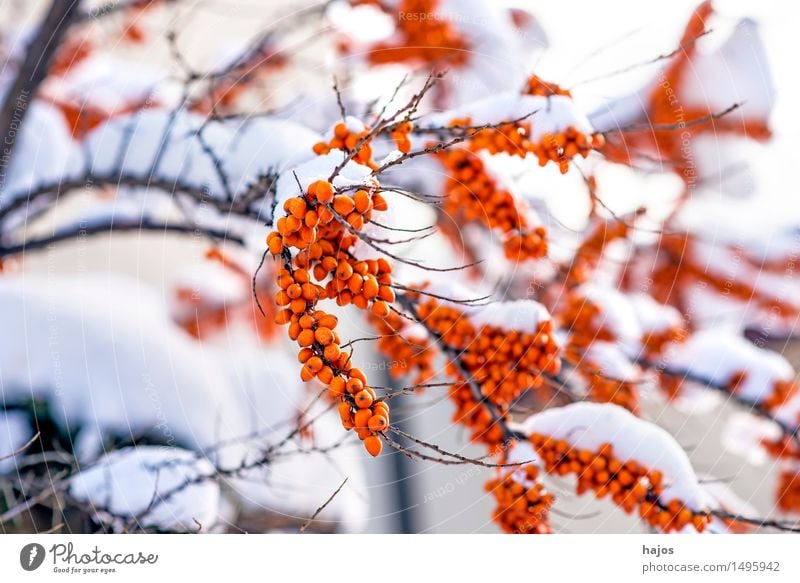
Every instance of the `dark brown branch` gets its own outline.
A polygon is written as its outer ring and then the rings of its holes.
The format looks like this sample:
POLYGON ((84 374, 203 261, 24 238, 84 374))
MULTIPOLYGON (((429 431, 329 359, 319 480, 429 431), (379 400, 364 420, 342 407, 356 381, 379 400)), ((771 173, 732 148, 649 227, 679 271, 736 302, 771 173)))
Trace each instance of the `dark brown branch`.
POLYGON ((671 131, 688 128, 719 119, 742 107, 743 103, 735 103, 722 111, 710 114, 685 122, 679 122, 672 124, 650 124, 646 123, 640 124, 634 124, 604 131, 604 135, 615 133, 647 132, 654 131, 671 131))
POLYGON ((346 477, 336 490, 332 494, 320 507, 318 507, 311 517, 306 520, 299 528, 299 532, 304 532, 309 526, 317 517, 333 500, 337 496, 348 481, 349 477, 346 477))
MULTIPOLYGON (((30 105, 36 95, 38 89, 48 74, 52 60, 70 26, 75 20, 78 14, 79 0, 53 0, 44 19, 33 38, 26 48, 16 76, 8 90, 0 112, 0 140, 2 140, 2 164, 7 169, 10 165, 16 140, 30 105)), ((5 186, 2 181, 0 185, 0 190, 5 186)))
POLYGON ((77 239, 82 237, 119 232, 154 232, 184 234, 188 235, 199 234, 211 237, 216 240, 231 241, 240 245, 244 245, 244 239, 238 236, 219 229, 197 227, 180 223, 156 223, 146 219, 127 220, 111 219, 106 222, 87 225, 79 225, 61 230, 49 236, 27 240, 18 244, 6 246, 0 246, 0 257, 6 257, 26 252, 45 249, 56 243, 77 239))

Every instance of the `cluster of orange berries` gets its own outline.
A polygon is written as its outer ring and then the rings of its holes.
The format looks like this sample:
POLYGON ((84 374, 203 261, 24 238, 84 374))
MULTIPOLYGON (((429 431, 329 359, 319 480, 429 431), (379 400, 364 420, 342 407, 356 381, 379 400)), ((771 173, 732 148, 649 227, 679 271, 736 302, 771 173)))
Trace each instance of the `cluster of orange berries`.
POLYGON ((435 351, 427 338, 416 336, 408 332, 408 323, 398 312, 390 312, 386 317, 379 317, 374 314, 370 314, 370 321, 380 335, 376 348, 393 362, 388 373, 395 379, 415 371, 415 384, 423 384, 433 377, 435 373, 434 366, 435 351))
MULTIPOLYGON (((593 149, 600 149, 604 144, 603 134, 584 134, 577 127, 570 125, 563 132, 543 134, 537 142, 531 139, 531 123, 515 122, 475 131, 467 142, 473 151, 484 149, 493 154, 504 153, 514 156, 524 157, 530 153, 537 157, 540 166, 544 166, 549 162, 558 163, 561 173, 566 173, 573 158, 579 155, 585 159, 593 149)), ((451 126, 471 127, 471 118, 459 118, 451 121, 451 126)))
POLYGON ((687 165, 687 158, 684 152, 686 141, 704 133, 739 135, 762 141, 768 139, 772 133, 766 120, 755 118, 745 118, 736 115, 711 118, 709 108, 697 106, 684 101, 686 82, 694 79, 696 72, 692 64, 697 52, 697 40, 707 29, 708 20, 714 12, 711 1, 704 1, 696 8, 687 24, 679 45, 683 49, 672 57, 669 64, 659 77, 660 81, 654 85, 652 91, 646 98, 646 110, 643 120, 654 129, 646 132, 620 132, 604 146, 603 153, 606 158, 615 162, 631 164, 632 152, 651 152, 662 160, 668 161, 677 175, 687 183, 695 175, 687 165), (672 126, 686 123, 686 132, 677 132, 665 127, 661 129, 657 126, 672 126))
POLYGON ((549 509, 554 501, 554 496, 545 489, 539 478, 539 470, 534 464, 528 464, 512 472, 501 469, 496 477, 486 483, 485 489, 493 495, 497 503, 492 515, 493 519, 506 534, 551 534, 552 530, 549 523, 549 509))
POLYGON ((569 332, 565 348, 565 360, 574 366, 586 383, 587 394, 592 401, 616 404, 636 413, 638 409, 638 390, 635 383, 622 379, 611 378, 603 373, 603 369, 591 360, 588 350, 594 342, 611 342, 616 340, 616 335, 599 321, 602 312, 600 306, 577 293, 571 292, 555 313, 560 327, 569 332))
MULTIPOLYGON (((374 64, 403 63, 459 66, 467 61, 469 54, 469 46, 465 39, 461 37, 451 21, 438 16, 438 0, 401 0, 389 13, 395 22, 395 34, 392 40, 379 43, 371 48, 368 55, 369 60, 374 64), (422 16, 409 19, 408 15, 422 16)), ((382 8, 382 3, 375 0, 354 0, 354 4, 372 4, 382 8)))
POLYGON ((437 157, 447 171, 447 177, 444 188, 445 192, 444 210, 451 216, 466 222, 481 222, 491 229, 499 229, 505 236, 503 246, 506 257, 517 261, 540 258, 547 254, 547 230, 541 226, 531 228, 525 218, 520 212, 514 197, 511 192, 499 186, 496 179, 491 175, 480 157, 464 149, 452 148, 436 153, 437 157))
POLYGON ((506 413, 512 403, 526 390, 540 388, 543 384, 542 374, 553 375, 559 372, 561 363, 558 354, 558 346, 553 337, 553 324, 548 319, 539 323, 535 332, 522 332, 489 325, 477 326, 460 310, 431 298, 418 304, 416 310, 417 316, 427 329, 437 336, 447 351, 458 354, 446 365, 446 373, 458 381, 451 386, 450 394, 457 407, 453 420, 471 428, 473 439, 494 446, 501 445, 505 438, 504 429, 481 402, 485 400, 492 405, 502 420, 507 418, 506 413), (470 382, 480 387, 480 396, 473 394, 470 382))
POLYGON ((598 133, 587 135, 574 126, 570 125, 561 133, 547 133, 542 136, 538 143, 534 145, 533 153, 537 156, 540 166, 544 166, 550 161, 557 163, 562 174, 566 173, 569 169, 569 163, 574 157, 579 155, 585 159, 592 150, 600 150, 606 144, 603 134, 598 133))
MULTIPOLYGON (((772 390, 760 401, 759 405, 764 409, 768 411, 773 411, 786 403, 789 399, 795 395, 798 389, 797 383, 792 380, 775 380, 772 385, 772 390)), ((747 379, 747 371, 738 371, 732 375, 728 382, 729 390, 734 395, 738 389, 747 379)))
MULTIPOLYGON (((566 276, 566 285, 575 286, 585 283, 591 279, 593 273, 609 244, 615 241, 627 238, 631 229, 631 222, 615 218, 613 219, 600 219, 577 249, 566 276)), ((633 217, 643 213, 643 210, 637 210, 633 217)))
POLYGON ((542 459, 546 470, 560 476, 572 474, 577 477, 576 491, 579 495, 592 490, 598 498, 611 497, 612 501, 629 514, 638 509, 640 516, 649 524, 665 532, 680 530, 691 524, 698 532, 702 532, 711 521, 710 514, 693 511, 676 498, 663 505, 658 499, 664 490, 663 475, 659 470, 652 470, 633 460, 623 461, 615 457, 612 444, 605 443, 596 451, 573 448, 566 440, 535 433, 529 437, 533 447, 542 459))
POLYGON ((800 474, 796 471, 785 470, 780 473, 777 494, 777 504, 780 509, 785 512, 800 512, 800 474))
POLYGON ((272 296, 274 288, 274 275, 271 270, 270 266, 266 266, 253 281, 250 271, 216 248, 211 248, 206 254, 207 259, 217 262, 233 276, 241 289, 243 300, 234 303, 216 301, 190 287, 178 286, 175 291, 175 299, 180 309, 174 317, 177 324, 192 336, 198 339, 203 339, 216 332, 227 327, 232 320, 243 320, 254 327, 259 336, 266 341, 273 338, 277 330, 274 324, 275 306, 273 302, 257 302, 256 297, 272 296))
MULTIPOLYGON (((800 513, 800 472, 797 465, 800 460, 800 447, 794 437, 784 433, 781 437, 774 439, 766 439, 762 441, 762 445, 768 454, 777 459, 785 460, 786 465, 782 470, 779 476, 777 487, 776 501, 780 509, 785 512, 800 513)), ((800 417, 796 422, 800 425, 800 417)))
POLYGON ((357 150, 353 158, 355 162, 369 167, 374 170, 378 167, 372 158, 372 147, 369 140, 361 141, 370 133, 370 128, 365 127, 360 131, 354 131, 344 122, 339 122, 334 126, 332 138, 328 142, 323 141, 316 143, 313 147, 313 151, 318 155, 328 154, 331 150, 338 149, 350 154, 355 150, 357 150))
POLYGON ((276 323, 288 326, 289 337, 300 345, 298 357, 302 364, 301 377, 305 382, 316 378, 327 385, 329 397, 340 401, 339 410, 345 428, 354 429, 371 455, 377 456, 383 447, 378 434, 388 428, 389 410, 387 403, 377 399, 363 372, 352 366, 350 355, 342 350, 340 338, 336 331, 337 317, 316 308, 322 299, 335 299, 339 306, 352 304, 363 310, 370 308, 375 317, 386 317, 390 312, 389 303, 396 299, 392 289, 391 266, 385 259, 358 261, 350 251, 358 239, 342 223, 358 230, 371 217, 374 210, 386 210, 387 204, 377 189, 359 189, 351 196, 336 193, 332 183, 321 180, 309 185, 304 196, 288 199, 283 206, 286 215, 276 221, 277 230, 268 235, 267 242, 271 254, 283 257, 284 265, 278 275, 279 290, 274 301, 283 308, 276 316, 276 323), (292 258, 289 252, 290 247, 298 251, 292 258))
MULTIPOLYGON (((655 258, 644 259, 650 270, 646 275, 652 284, 648 292, 660 303, 672 305, 684 312, 688 296, 698 283, 725 296, 757 306, 782 318, 797 314, 797 308, 789 302, 757 289, 753 284, 753 280, 733 279, 712 271, 702 262, 697 260, 696 240, 690 233, 663 233, 657 244, 657 254, 655 258)), ((638 282, 628 278, 623 280, 623 285, 634 290, 638 282)), ((742 253, 741 249, 731 248, 731 252, 739 259, 742 253)), ((625 270, 630 273, 635 270, 625 270)))
POLYGON ((554 83, 545 81, 535 74, 531 74, 527 81, 524 93, 530 95, 548 97, 556 95, 571 97, 571 92, 554 83))
POLYGON ((585 353, 568 344, 565 349, 565 361, 575 365, 579 373, 586 383, 586 392, 588 397, 595 402, 616 404, 636 414, 638 413, 639 392, 635 383, 627 380, 611 378, 603 372, 602 368, 590 360, 585 353))
POLYGON ((663 354, 666 347, 671 344, 683 342, 687 338, 688 332, 685 327, 678 325, 667 327, 661 330, 656 330, 649 332, 645 332, 642 338, 642 350, 643 354, 646 358, 651 359, 663 354))
POLYGON ((569 332, 569 345, 576 349, 584 349, 599 341, 611 342, 616 340, 616 334, 602 324, 602 310, 600 306, 582 294, 573 291, 560 303, 555 313, 560 327, 569 332))
POLYGON ((413 123, 407 120, 400 123, 391 130, 391 137, 399 151, 404 154, 410 153, 412 143, 409 138, 410 133, 413 131, 413 123))

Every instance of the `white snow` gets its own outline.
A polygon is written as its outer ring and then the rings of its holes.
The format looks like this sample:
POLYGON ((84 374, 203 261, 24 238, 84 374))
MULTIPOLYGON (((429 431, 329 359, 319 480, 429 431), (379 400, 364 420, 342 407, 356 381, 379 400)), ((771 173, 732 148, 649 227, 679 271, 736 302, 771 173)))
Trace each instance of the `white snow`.
POLYGON ((643 331, 639 321, 638 315, 630 299, 624 294, 615 288, 608 285, 591 283, 585 284, 578 288, 577 293, 600 308, 600 312, 597 317, 598 325, 606 328, 615 335, 625 349, 635 356, 639 348, 643 331))
POLYGON ((773 441, 780 438, 781 432, 778 426, 774 423, 746 412, 736 411, 725 422, 721 436, 722 443, 730 452, 743 457, 751 464, 760 465, 766 462, 768 458, 767 454, 762 445, 763 440, 773 441))
POLYGON ((684 324, 683 318, 678 310, 671 306, 660 304, 654 300, 651 296, 643 293, 633 293, 626 295, 627 300, 634 310, 640 327, 644 333, 655 333, 664 332, 668 330, 682 327, 684 324))
MULTIPOLYGON (((334 149, 327 154, 315 157, 294 167, 291 171, 282 173, 278 180, 277 187, 276 208, 282 212, 283 205, 286 200, 303 195, 311 183, 321 180, 326 182, 334 170, 345 158, 346 154, 342 150, 334 149)), ((339 189, 354 186, 372 187, 377 186, 377 181, 370 177, 371 169, 350 159, 334 179, 332 183, 335 188, 339 189)), ((351 190, 346 193, 352 196, 356 190, 351 190)))
POLYGON ((437 278, 426 286, 423 290, 440 297, 434 299, 439 303, 448 305, 466 314, 476 326, 489 326, 501 328, 505 330, 531 333, 535 333, 539 324, 551 319, 549 312, 545 306, 534 300, 521 300, 502 301, 487 299, 479 299, 486 295, 479 286, 473 289, 451 279, 437 278))
MULTIPOLYGON (((55 276, 7 275, 0 279, 0 318, 7 333, 0 340, 0 402, 10 404, 36 398, 47 400, 57 425, 75 435, 75 448, 80 460, 88 463, 102 452, 104 438, 113 435, 132 437, 147 433, 167 444, 188 448, 202 454, 219 467, 230 468, 258 454, 264 446, 277 442, 290 432, 298 412, 306 407, 306 388, 299 378, 297 360, 276 348, 258 345, 254 338, 223 334, 212 344, 199 343, 171 322, 164 299, 142 283, 120 276, 65 278, 55 276), (226 447, 214 447, 223 440, 226 447)), ((344 491, 326 508, 325 519, 337 521, 343 529, 359 529, 366 514, 367 497, 361 465, 365 455, 360 447, 353 453, 342 447, 326 453, 293 453, 299 447, 293 440, 281 448, 277 463, 258 475, 271 478, 233 484, 233 495, 275 512, 308 516, 335 490, 345 476, 351 477, 344 491), (291 484, 292 497, 282 493, 291 484)), ((331 444, 345 436, 335 413, 330 412, 313 425, 321 444, 331 444)))
POLYGON ((69 490, 70 495, 79 501, 89 504, 97 521, 108 523, 114 530, 119 531, 129 522, 136 526, 151 527, 174 531, 208 531, 217 522, 220 503, 220 489, 214 478, 215 467, 208 461, 199 458, 192 452, 178 448, 141 446, 125 448, 105 455, 95 464, 80 471, 72 481, 69 490))
POLYGON ((641 372, 639 368, 631 362, 629 358, 617 343, 594 341, 586 351, 584 356, 587 361, 599 367, 600 371, 604 376, 621 381, 629 381, 633 382, 638 381, 641 377, 641 372))
POLYGON ((566 440, 575 448, 596 451, 605 443, 612 443, 615 457, 621 461, 633 460, 653 470, 661 471, 664 478, 663 501, 668 502, 673 499, 679 499, 695 511, 715 506, 714 502, 701 486, 685 452, 669 433, 656 425, 635 416, 623 408, 615 405, 581 402, 561 407, 549 409, 528 417, 521 425, 523 432, 529 435, 535 433, 566 440))
POLYGON ((26 453, 20 450, 29 439, 33 437, 33 433, 28 420, 22 412, 11 410, 8 411, 0 409, 0 473, 12 471, 16 466, 16 459, 18 455, 23 455, 26 453))
POLYGON ((665 353, 664 362, 670 368, 684 371, 718 384, 725 385, 737 373, 742 371, 747 373, 745 378, 736 391, 736 395, 755 402, 760 402, 771 394, 775 381, 785 381, 794 379, 794 370, 783 355, 758 348, 733 330, 722 328, 701 330, 689 337, 685 343, 674 345, 665 353))
POLYGON ((301 125, 293 122, 263 118, 228 123, 208 122, 201 116, 183 111, 176 114, 164 110, 150 109, 128 116, 114 118, 91 133, 87 139, 91 168, 99 175, 113 174, 115 170, 122 169, 124 173, 158 179, 183 182, 197 188, 208 190, 210 197, 221 198, 230 192, 234 196, 241 192, 259 176, 273 170, 282 171, 304 159, 313 156, 312 145, 319 140, 319 136, 301 125), (219 160, 225 180, 215 166, 215 158, 219 160))
POLYGON ((511 331, 535 332, 539 324, 550 320, 550 315, 547 309, 541 304, 533 300, 516 300, 512 301, 494 302, 484 306, 477 306, 470 309, 472 322, 478 326, 492 326, 511 331))
POLYGON ((716 51, 710 54, 699 53, 693 60, 691 69, 687 74, 685 92, 681 97, 688 105, 714 112, 723 111, 735 103, 742 103, 742 108, 731 114, 734 118, 748 120, 753 119, 767 121, 774 106, 776 95, 769 64, 756 22, 748 18, 740 21, 724 44, 716 51))
POLYGON ((29 110, 19 131, 10 167, 4 181, 0 185, 0 209, 21 197, 27 196, 29 190, 43 184, 56 184, 75 175, 80 169, 80 152, 72 137, 62 114, 52 106, 39 101, 34 101, 27 106, 29 110))

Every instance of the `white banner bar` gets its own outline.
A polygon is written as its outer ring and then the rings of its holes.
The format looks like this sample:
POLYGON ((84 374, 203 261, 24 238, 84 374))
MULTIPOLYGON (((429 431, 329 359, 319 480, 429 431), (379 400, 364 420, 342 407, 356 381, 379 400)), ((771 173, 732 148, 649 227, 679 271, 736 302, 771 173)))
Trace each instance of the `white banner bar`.
POLYGON ((800 539, 789 535, 663 536, 645 535, 558 535, 543 536, 457 535, 282 535, 0 535, 0 582, 101 580, 110 582, 201 581, 267 581, 343 583, 385 583, 418 581, 425 583, 438 580, 495 581, 512 577, 535 581, 723 581, 800 581, 800 539))

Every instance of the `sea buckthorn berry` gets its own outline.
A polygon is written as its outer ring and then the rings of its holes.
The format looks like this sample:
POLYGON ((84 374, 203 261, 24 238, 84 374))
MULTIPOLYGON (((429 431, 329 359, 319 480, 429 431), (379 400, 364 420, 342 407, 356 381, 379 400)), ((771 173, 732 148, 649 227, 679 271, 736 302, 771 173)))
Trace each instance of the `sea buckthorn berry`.
POLYGON ((365 389, 360 391, 354 395, 354 401, 357 407, 361 409, 366 409, 370 407, 373 403, 374 397, 370 392, 365 389))
POLYGON ((317 356, 313 356, 306 361, 305 366, 313 375, 317 373, 323 368, 323 363, 321 359, 317 356))
POLYGON ((314 334, 316 341, 320 343, 321 345, 326 346, 333 342, 333 332, 328 328, 320 327, 315 330, 314 334))
POLYGON ((337 407, 339 413, 342 420, 349 420, 352 416, 351 409, 349 404, 345 402, 340 402, 337 407))
POLYGON ((354 417, 355 429, 368 429, 368 423, 373 413, 368 409, 360 409, 355 413, 354 417))
POLYGON ((329 182, 325 181, 317 181, 315 189, 315 196, 318 201, 323 204, 327 204, 333 201, 334 193, 334 188, 329 182))
POLYGON ((544 487, 539 477, 538 470, 532 463, 519 468, 507 467, 498 469, 496 477, 485 484, 485 489, 494 496, 497 505, 492 515, 493 519, 504 532, 511 534, 548 534, 552 532, 549 521, 549 508, 553 505, 554 498, 544 487))
POLYGON ((364 384, 362 380, 357 378, 351 378, 347 383, 347 389, 348 393, 354 395, 358 393, 363 390, 364 384))
POLYGON ((370 209, 372 205, 369 194, 363 189, 355 192, 353 199, 355 205, 355 209, 357 212, 362 214, 366 212, 370 209))
POLYGON ((298 344, 303 347, 307 347, 311 346, 314 342, 314 331, 309 329, 303 329, 300 333, 297 339, 298 344))
POLYGON ((694 512, 676 498, 665 503, 659 499, 664 490, 663 475, 659 470, 649 469, 633 460, 624 461, 616 458, 612 444, 603 444, 595 451, 575 449, 564 439, 555 439, 539 434, 532 434, 529 441, 543 461, 545 469, 549 472, 561 476, 572 474, 577 476, 576 493, 581 494, 592 490, 598 498, 609 497, 628 514, 638 509, 640 515, 648 524, 665 532, 678 531, 689 525, 702 532, 711 520, 706 512, 694 512))
POLYGON ((389 306, 386 302, 382 301, 376 301, 372 307, 372 313, 376 316, 380 318, 385 318, 390 315, 390 310, 389 306))
POLYGON ((364 445, 369 454, 376 458, 381 452, 383 447, 380 438, 374 435, 370 435, 364 439, 364 445))
POLYGON ((344 195, 339 195, 335 197, 333 204, 333 209, 340 215, 344 217, 350 214, 355 208, 355 204, 352 198, 348 196, 344 195))
MULTIPOLYGON (((336 376, 331 380, 328 388, 332 395, 337 398, 343 397, 345 394, 345 386, 346 382, 342 376, 336 376)), ((346 404, 342 402, 339 406, 341 409, 341 405, 346 404)), ((348 409, 349 411, 349 405, 347 405, 348 409)))
POLYGON ((388 204, 383 196, 379 193, 374 193, 372 196, 372 206, 373 210, 380 211, 384 211, 388 210, 388 204))
POLYGON ((368 426, 371 431, 376 432, 382 432, 388 428, 388 420, 386 416, 376 414, 371 417, 368 422, 368 426))
MULTIPOLYGON (((371 417, 380 417, 388 426, 389 408, 384 403, 375 410, 371 409, 376 397, 373 389, 366 387, 367 378, 360 369, 352 367, 350 355, 342 350, 336 329, 338 322, 336 317, 321 310, 319 303, 324 300, 334 300, 340 306, 353 305, 367 311, 371 302, 380 296, 386 299, 380 301, 393 301, 395 297, 382 290, 392 284, 391 266, 386 259, 361 261, 352 252, 359 239, 350 229, 362 229, 365 220, 371 218, 374 204, 383 200, 377 192, 377 181, 356 190, 352 195, 337 193, 329 181, 317 180, 309 184, 304 196, 288 199, 283 204, 284 215, 275 219, 276 230, 267 237, 268 248, 283 261, 277 275, 278 290, 274 302, 284 308, 275 315, 275 322, 288 325, 287 335, 299 345, 298 358, 302 365, 300 375, 305 382, 316 379, 328 387, 327 398, 339 401, 343 427, 354 430, 363 441, 373 435, 367 424, 371 417), (363 413, 357 417, 349 410, 354 402, 363 413), (291 255, 283 254, 285 248, 293 251, 291 255)), ((355 163, 372 165, 370 143, 362 139, 367 133, 352 132, 350 122, 336 126, 329 144, 314 146, 315 152, 324 153, 333 148, 351 149, 355 163)))
POLYGON ((323 354, 326 360, 330 362, 336 361, 339 357, 341 353, 341 350, 338 344, 332 344, 325 346, 323 354))

